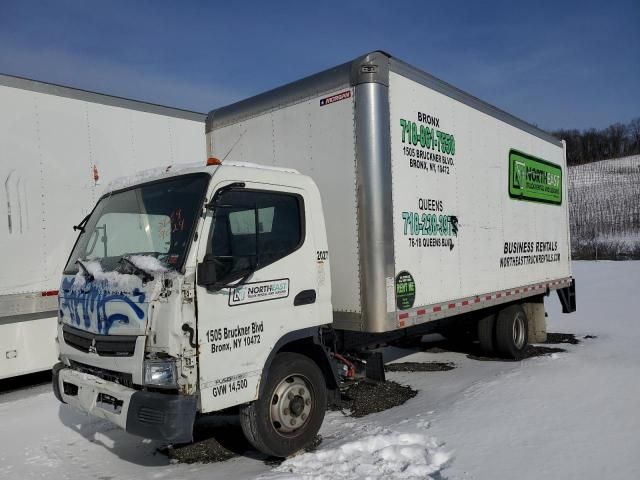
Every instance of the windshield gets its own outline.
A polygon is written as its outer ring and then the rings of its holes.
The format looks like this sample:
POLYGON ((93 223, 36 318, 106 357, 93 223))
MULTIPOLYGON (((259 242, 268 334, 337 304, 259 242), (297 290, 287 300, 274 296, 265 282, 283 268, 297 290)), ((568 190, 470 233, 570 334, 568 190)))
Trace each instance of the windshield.
POLYGON ((123 256, 142 255, 154 256, 169 268, 178 270, 182 267, 197 216, 201 207, 210 176, 206 174, 195 174, 165 180, 111 194, 101 199, 84 226, 84 230, 80 235, 65 268, 64 274, 75 274, 78 270, 77 261, 98 261, 104 271, 115 270, 123 256))

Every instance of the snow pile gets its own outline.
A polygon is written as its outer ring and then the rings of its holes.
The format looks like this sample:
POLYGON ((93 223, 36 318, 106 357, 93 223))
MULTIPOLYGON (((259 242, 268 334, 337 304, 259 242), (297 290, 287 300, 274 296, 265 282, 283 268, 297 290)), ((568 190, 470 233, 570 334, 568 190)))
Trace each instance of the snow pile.
POLYGON ((359 440, 348 442, 336 448, 317 451, 300 455, 286 461, 268 475, 259 478, 291 479, 310 478, 324 479, 352 479, 356 478, 379 479, 393 478, 412 479, 423 479, 439 472, 449 460, 450 455, 443 450, 434 439, 422 434, 410 433, 389 433, 368 436, 359 440))

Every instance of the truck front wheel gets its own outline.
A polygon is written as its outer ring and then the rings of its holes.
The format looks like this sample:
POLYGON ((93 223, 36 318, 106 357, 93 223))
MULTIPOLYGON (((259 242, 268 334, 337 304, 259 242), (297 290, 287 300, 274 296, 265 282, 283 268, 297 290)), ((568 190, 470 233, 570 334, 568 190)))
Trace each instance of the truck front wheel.
POLYGON ((262 394, 257 400, 240 408, 240 422, 247 440, 259 451, 277 457, 286 457, 312 443, 323 421, 327 404, 327 393, 323 374, 313 361, 307 357, 296 353, 285 352, 277 355, 271 365, 262 394))
POLYGON ((520 305, 512 305, 505 308, 498 313, 496 324, 496 346, 499 353, 505 357, 519 360, 523 357, 528 343, 528 324, 526 314, 520 305))

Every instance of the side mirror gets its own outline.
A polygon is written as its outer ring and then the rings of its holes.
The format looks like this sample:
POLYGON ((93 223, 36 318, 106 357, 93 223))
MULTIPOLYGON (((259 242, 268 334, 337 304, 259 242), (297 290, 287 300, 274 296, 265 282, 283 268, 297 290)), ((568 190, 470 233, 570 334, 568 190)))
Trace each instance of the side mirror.
POLYGON ((215 284, 217 275, 216 267, 216 263, 213 256, 206 255, 202 262, 198 264, 197 269, 197 284, 201 286, 211 286, 215 284))
POLYGON ((206 287, 210 290, 216 290, 227 287, 230 282, 241 280, 249 276, 256 270, 257 266, 255 256, 251 255, 246 255, 237 257, 229 256, 215 256, 207 254, 201 263, 197 266, 197 284, 206 287))

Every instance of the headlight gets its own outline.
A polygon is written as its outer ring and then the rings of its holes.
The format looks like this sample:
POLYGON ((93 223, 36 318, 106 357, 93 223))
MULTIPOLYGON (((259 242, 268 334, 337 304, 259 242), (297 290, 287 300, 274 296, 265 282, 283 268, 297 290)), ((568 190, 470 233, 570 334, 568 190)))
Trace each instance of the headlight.
POLYGON ((145 385, 163 388, 177 388, 177 370, 175 360, 171 359, 172 360, 145 360, 144 365, 144 381, 145 385))

